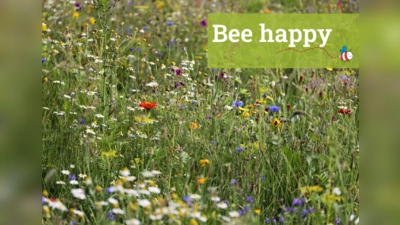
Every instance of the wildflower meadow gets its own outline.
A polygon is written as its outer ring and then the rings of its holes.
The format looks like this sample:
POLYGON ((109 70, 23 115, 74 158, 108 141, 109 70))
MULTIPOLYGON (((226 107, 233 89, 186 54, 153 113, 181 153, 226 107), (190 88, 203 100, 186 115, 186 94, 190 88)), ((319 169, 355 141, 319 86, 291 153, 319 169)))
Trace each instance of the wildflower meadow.
POLYGON ((276 0, 223 1, 219 0, 115 0, 72 1, 66 0, 42 0, 42 224, 183 224, 187 225, 208 224, 359 224, 359 70, 330 68, 310 69, 267 68, 261 69, 231 68, 207 68, 207 13, 358 13, 358 0, 276 0))

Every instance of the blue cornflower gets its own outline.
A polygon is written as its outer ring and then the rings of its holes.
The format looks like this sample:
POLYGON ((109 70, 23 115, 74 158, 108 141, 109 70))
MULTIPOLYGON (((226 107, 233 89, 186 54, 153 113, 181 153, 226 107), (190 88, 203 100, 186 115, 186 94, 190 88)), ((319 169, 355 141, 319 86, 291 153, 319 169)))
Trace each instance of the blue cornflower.
POLYGON ((234 179, 233 178, 230 182, 231 185, 236 185, 237 181, 234 179))
POLYGON ((76 180, 76 178, 74 174, 72 174, 68 176, 68 179, 71 180, 76 180))
POLYGON ((85 124, 86 122, 83 118, 79 118, 78 120, 79 124, 85 124))
POLYGON ((170 26, 174 25, 174 22, 170 21, 169 22, 168 20, 167 25, 170 26))
POLYGON ((253 203, 254 202, 252 196, 248 196, 246 200, 248 203, 253 203))
POLYGON ((308 215, 309 211, 306 209, 305 208, 302 212, 302 218, 304 218, 308 215))
POLYGON ((115 219, 115 215, 111 212, 113 211, 109 211, 107 215, 108 220, 111 221, 115 219))
POLYGON ((266 218, 264 222, 267 224, 271 223, 270 222, 269 218, 266 218))
POLYGON ((235 149, 239 152, 241 152, 245 149, 241 147, 235 149))
POLYGON ((279 112, 280 108, 277 106, 270 106, 268 107, 269 111, 274 112, 279 112))
POLYGON ((334 224, 339 224, 341 220, 340 218, 336 218, 334 222, 334 224))
POLYGON ((243 105, 245 104, 241 101, 233 101, 233 104, 232 104, 234 108, 241 107, 245 106, 243 105))
POLYGON ((44 58, 42 58, 42 63, 45 63, 46 61, 46 59, 44 58))

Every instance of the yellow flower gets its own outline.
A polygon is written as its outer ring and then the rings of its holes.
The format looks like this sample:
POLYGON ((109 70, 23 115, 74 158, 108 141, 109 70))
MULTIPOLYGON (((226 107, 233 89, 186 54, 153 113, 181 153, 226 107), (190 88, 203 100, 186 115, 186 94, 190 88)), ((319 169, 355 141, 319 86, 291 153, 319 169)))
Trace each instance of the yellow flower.
POLYGON ((260 214, 261 212, 261 210, 259 209, 255 209, 254 212, 256 214, 260 214))
POLYGON ((276 127, 280 128, 281 127, 281 123, 279 119, 275 118, 271 121, 271 125, 274 127, 276 127))
POLYGON ((211 163, 210 162, 208 159, 201 159, 199 162, 202 167, 203 165, 203 167, 211 163))
POLYGON ((193 218, 191 219, 190 220, 190 224, 193 225, 198 225, 198 222, 193 218))
POLYGON ((95 189, 98 193, 99 192, 102 190, 102 187, 98 185, 95 187, 95 189))
POLYGON ((333 71, 333 68, 327 67, 326 69, 329 71, 333 71))
POLYGON ((200 125, 194 122, 191 122, 191 124, 190 129, 194 130, 200 127, 200 125))
POLYGON ((340 202, 341 201, 341 197, 337 196, 333 194, 324 194, 322 197, 322 201, 328 204, 331 204, 336 201, 340 202))
POLYGON ((250 105, 246 105, 245 108, 249 109, 253 109, 254 107, 254 105, 252 104, 248 104, 250 105))
POLYGON ((79 13, 78 12, 74 12, 72 16, 73 19, 75 19, 79 18, 79 13))
POLYGON ((148 116, 136 116, 134 117, 135 121, 136 121, 143 124, 152 124, 154 121, 154 119, 152 119, 148 116))
POLYGON ((197 183, 201 185, 204 184, 207 179, 208 178, 198 178, 197 181, 197 183))
POLYGON ((248 109, 244 108, 239 106, 238 109, 242 111, 248 111, 248 109))
POLYGON ((46 24, 44 23, 42 23, 42 31, 47 31, 47 29, 48 29, 46 24))
POLYGON ((318 193, 324 190, 323 189, 323 188, 317 185, 313 186, 300 187, 300 190, 303 195, 304 194, 314 192, 318 193))
POLYGON ((113 157, 117 157, 116 152, 116 150, 112 150, 114 151, 102 152, 101 155, 103 157, 107 157, 105 158, 113 157))
POLYGON ((92 24, 96 23, 96 21, 93 17, 89 19, 89 23, 92 24))
POLYGON ((243 112, 242 115, 242 117, 250 117, 250 113, 248 112, 243 112))
POLYGON ((157 1, 156 4, 156 9, 161 10, 162 10, 165 5, 165 3, 161 1, 157 1))
POLYGON ((44 197, 48 197, 48 192, 45 190, 43 190, 42 193, 44 197))

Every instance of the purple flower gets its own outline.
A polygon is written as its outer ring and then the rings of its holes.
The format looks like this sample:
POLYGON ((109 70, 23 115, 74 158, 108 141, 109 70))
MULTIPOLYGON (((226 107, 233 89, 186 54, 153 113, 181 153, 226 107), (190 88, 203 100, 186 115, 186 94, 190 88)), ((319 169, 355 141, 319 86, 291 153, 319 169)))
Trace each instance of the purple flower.
POLYGON ((68 176, 68 179, 71 180, 76 180, 76 178, 74 174, 72 174, 68 176))
POLYGON ((75 225, 76 224, 76 220, 71 220, 70 223, 70 225, 75 225))
POLYGON ((179 68, 175 70, 176 76, 181 76, 182 74, 182 70, 183 69, 179 68))
POLYGON ((241 147, 235 149, 239 152, 241 152, 245 149, 241 147))
POLYGON ((208 115, 204 118, 209 119, 212 117, 209 115, 208 115))
POLYGON ((239 215, 243 216, 245 213, 243 210, 238 210, 239 215))
POLYGON ((76 2, 74 6, 77 8, 75 9, 82 9, 82 3, 80 2, 76 2))
POLYGON ((206 19, 203 19, 202 21, 201 19, 200 26, 205 27, 207 27, 207 23, 208 24, 206 19))
POLYGON ((312 207, 311 207, 308 209, 310 213, 314 213, 315 211, 316 210, 312 207))
POLYGON ((301 205, 301 201, 297 198, 294 198, 292 204, 294 206, 300 206, 301 205))
POLYGON ((113 192, 114 191, 113 188, 106 188, 106 192, 109 194, 113 192))
POLYGON ((248 196, 246 200, 248 203, 253 203, 254 202, 252 196, 248 196))
POLYGON ((292 213, 296 213, 297 211, 295 208, 291 207, 287 207, 286 210, 283 211, 287 211, 292 213))
POLYGON ((111 221, 115 219, 115 215, 111 212, 113 211, 109 211, 107 215, 108 220, 111 221))
POLYGON ((46 59, 44 58, 42 58, 42 63, 45 63, 46 61, 46 59))
POLYGON ((304 209, 302 212, 302 218, 305 218, 308 214, 309 213, 307 209, 304 209))
POLYGON ((270 222, 269 218, 266 218, 264 222, 267 224, 271 223, 270 222))
POLYGON ((259 178, 262 180, 265 180, 266 179, 265 175, 263 175, 259 178))
POLYGON ((336 218, 334 222, 335 225, 339 224, 341 220, 340 218, 336 218))
POLYGON ((42 196, 42 204, 46 203, 45 202, 45 198, 46 197, 42 196))
POLYGON ((230 182, 231 185, 236 185, 237 181, 234 179, 233 178, 230 182))
POLYGON ((185 202, 190 202, 191 199, 189 195, 187 196, 185 196, 181 199, 185 202))
POLYGON ((244 212, 248 212, 249 209, 248 206, 244 206, 243 210, 244 212))
POLYGON ((85 124, 86 122, 83 118, 79 118, 78 121, 79 124, 85 124))
POLYGON ((283 224, 284 222, 284 218, 282 217, 280 217, 279 222, 283 224))
POLYGON ((148 30, 148 27, 147 26, 143 26, 142 29, 144 30, 148 30))
POLYGON ((307 202, 306 201, 305 198, 301 198, 300 200, 300 204, 303 205, 307 202))
POLYGON ((210 143, 211 144, 213 145, 217 143, 215 141, 211 140, 210 143))
POLYGON ((174 22, 170 21, 169 22, 168 20, 167 25, 170 26, 174 25, 174 22))
POLYGON ((270 106, 268 107, 269 111, 274 112, 279 112, 280 108, 277 106, 270 106))
POLYGON ((272 222, 275 223, 277 222, 275 218, 273 216, 272 218, 272 222))
POLYGON ((244 106, 244 103, 241 101, 234 101, 232 105, 233 105, 234 108, 240 107, 244 106))

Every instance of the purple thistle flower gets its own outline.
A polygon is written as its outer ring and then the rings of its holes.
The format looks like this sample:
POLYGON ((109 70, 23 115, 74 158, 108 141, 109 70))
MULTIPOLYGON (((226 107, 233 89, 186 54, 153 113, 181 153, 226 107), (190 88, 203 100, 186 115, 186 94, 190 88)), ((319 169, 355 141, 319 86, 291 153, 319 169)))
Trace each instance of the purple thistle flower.
POLYGON ((181 68, 177 68, 179 69, 175 70, 176 76, 181 76, 182 74, 182 69, 181 68))
POLYGON ((200 26, 205 27, 207 27, 208 22, 206 21, 208 20, 205 19, 201 20, 200 25, 200 26))

